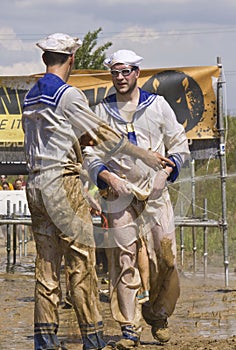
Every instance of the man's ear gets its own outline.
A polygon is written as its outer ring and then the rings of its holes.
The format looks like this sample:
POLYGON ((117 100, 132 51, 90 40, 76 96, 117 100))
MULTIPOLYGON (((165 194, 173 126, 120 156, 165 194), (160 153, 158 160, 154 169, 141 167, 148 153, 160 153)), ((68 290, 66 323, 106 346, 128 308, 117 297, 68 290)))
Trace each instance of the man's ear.
POLYGON ((139 79, 140 73, 140 69, 138 67, 135 71, 137 79, 138 77, 139 79))
POLYGON ((45 65, 46 65, 45 56, 45 52, 43 52, 42 57, 42 59, 45 65))
POLYGON ((69 57, 69 65, 72 66, 73 66, 75 59, 74 53, 73 55, 72 53, 69 57))

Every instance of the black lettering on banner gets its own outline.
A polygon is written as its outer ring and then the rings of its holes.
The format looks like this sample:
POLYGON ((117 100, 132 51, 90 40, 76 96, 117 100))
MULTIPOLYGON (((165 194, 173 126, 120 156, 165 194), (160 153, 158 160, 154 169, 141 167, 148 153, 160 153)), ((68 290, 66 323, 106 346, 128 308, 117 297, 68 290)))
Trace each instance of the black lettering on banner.
POLYGON ((21 114, 21 106, 23 105, 23 101, 27 90, 20 90, 7 88, 3 89, 3 87, 0 87, 0 115, 5 114, 6 114, 6 109, 9 114, 21 114))
POLYGON ((6 128, 6 127, 8 120, 7 119, 4 119, 0 120, 0 130, 5 130, 6 128))
POLYGON ((97 89, 95 88, 90 89, 86 90, 83 90, 83 91, 87 98, 89 102, 89 106, 91 107, 94 106, 100 102, 106 95, 107 89, 103 87, 98 87, 97 89), (95 96, 96 94, 96 98, 95 96))
POLYGON ((23 148, 24 146, 24 142, 0 142, 0 150, 6 148, 23 148))
POLYGON ((20 129, 21 127, 21 119, 13 119, 11 125, 11 127, 9 128, 14 129, 20 129))

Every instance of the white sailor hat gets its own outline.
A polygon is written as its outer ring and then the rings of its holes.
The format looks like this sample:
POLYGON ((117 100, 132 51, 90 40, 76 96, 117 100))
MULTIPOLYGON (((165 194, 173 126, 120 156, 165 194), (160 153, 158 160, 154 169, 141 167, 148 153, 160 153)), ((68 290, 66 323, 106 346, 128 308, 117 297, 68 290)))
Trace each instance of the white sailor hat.
POLYGON ((36 45, 44 51, 49 51, 59 53, 70 54, 74 54, 78 48, 82 45, 82 41, 78 38, 74 38, 66 34, 60 33, 54 33, 36 43, 36 45))
POLYGON ((119 63, 127 65, 136 66, 138 67, 143 59, 143 58, 139 56, 134 52, 130 50, 118 50, 109 57, 104 60, 103 64, 109 68, 110 68, 115 64, 119 63))

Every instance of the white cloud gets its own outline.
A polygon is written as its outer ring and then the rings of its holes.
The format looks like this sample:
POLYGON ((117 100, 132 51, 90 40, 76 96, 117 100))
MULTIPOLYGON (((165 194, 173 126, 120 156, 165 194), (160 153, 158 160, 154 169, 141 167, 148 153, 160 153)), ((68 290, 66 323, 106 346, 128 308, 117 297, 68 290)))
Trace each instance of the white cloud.
POLYGON ((34 49, 33 45, 29 42, 24 42, 20 39, 17 36, 13 29, 9 27, 1 27, 0 30, 0 46, 2 49, 6 49, 10 51, 20 51, 22 50, 33 51, 34 49))
POLYGON ((145 43, 150 43, 154 40, 159 38, 159 33, 155 30, 154 29, 142 26, 133 26, 127 28, 123 31, 113 37, 112 40, 116 41, 120 41, 119 42, 123 40, 127 42, 128 41, 132 42, 145 43))
POLYGON ((26 75, 30 75, 44 72, 45 71, 45 67, 42 63, 30 62, 18 62, 20 63, 16 63, 10 66, 0 66, 1 76, 7 76, 26 75))

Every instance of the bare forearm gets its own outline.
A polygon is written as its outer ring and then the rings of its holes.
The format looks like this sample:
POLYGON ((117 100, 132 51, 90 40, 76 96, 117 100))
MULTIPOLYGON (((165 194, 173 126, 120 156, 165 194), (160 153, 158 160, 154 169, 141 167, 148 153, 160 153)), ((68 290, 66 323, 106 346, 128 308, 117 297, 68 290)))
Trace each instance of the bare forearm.
POLYGON ((126 143, 122 150, 122 152, 126 154, 137 158, 142 160, 145 164, 151 167, 156 170, 167 167, 166 166, 166 165, 175 166, 175 164, 169 159, 161 155, 160 153, 151 151, 152 150, 146 150, 142 148, 135 146, 129 142, 127 143, 126 143))

